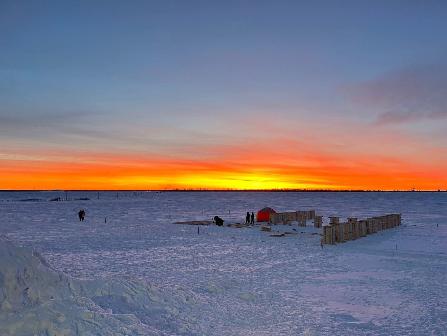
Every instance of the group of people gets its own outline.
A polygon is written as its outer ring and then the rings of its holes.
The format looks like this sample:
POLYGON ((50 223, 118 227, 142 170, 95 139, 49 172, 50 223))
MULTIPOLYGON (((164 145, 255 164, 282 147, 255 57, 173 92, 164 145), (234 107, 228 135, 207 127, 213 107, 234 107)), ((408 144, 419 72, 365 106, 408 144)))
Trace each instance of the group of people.
POLYGON ((253 212, 252 211, 251 216, 249 212, 247 212, 246 215, 246 221, 245 223, 249 225, 254 225, 254 219, 255 217, 253 212))
MULTIPOLYGON (((245 224, 248 225, 254 225, 255 220, 255 216, 253 212, 247 212, 246 215, 246 220, 245 224)), ((218 216, 214 216, 213 221, 214 219, 214 223, 218 226, 223 226, 224 222, 224 220, 218 216)))

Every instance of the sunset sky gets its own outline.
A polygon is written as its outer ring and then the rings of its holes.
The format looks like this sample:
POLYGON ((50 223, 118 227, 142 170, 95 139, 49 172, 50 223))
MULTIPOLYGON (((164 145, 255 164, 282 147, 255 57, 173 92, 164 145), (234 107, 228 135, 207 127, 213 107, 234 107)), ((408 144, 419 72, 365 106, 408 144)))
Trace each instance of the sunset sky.
POLYGON ((291 188, 332 189, 447 189, 447 1, 87 1, 16 1, 0 0, 0 189, 161 189, 184 188, 236 189, 291 188))

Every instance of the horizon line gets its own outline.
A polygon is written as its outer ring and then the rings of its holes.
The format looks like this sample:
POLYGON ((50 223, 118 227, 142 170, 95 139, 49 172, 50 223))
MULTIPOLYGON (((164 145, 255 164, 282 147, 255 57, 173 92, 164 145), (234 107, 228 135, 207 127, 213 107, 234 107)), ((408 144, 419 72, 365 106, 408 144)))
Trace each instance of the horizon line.
POLYGON ((391 190, 383 189, 303 189, 297 188, 251 189, 230 189, 232 188, 225 189, 187 188, 182 189, 0 189, 0 192, 82 192, 155 192, 447 192, 447 189, 395 189, 391 190))

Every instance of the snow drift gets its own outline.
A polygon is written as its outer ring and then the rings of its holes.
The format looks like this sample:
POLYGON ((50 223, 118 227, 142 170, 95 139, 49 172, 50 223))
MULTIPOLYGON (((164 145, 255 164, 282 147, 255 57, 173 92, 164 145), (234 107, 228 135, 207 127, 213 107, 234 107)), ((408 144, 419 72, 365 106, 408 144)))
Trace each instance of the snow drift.
POLYGON ((192 323, 180 315, 178 307, 187 310, 189 301, 187 296, 175 299, 168 296, 152 286, 131 280, 76 280, 52 269, 40 255, 26 248, 17 247, 5 238, 0 238, 0 335, 143 335, 162 335, 175 334, 179 335, 192 334, 188 326, 192 323))

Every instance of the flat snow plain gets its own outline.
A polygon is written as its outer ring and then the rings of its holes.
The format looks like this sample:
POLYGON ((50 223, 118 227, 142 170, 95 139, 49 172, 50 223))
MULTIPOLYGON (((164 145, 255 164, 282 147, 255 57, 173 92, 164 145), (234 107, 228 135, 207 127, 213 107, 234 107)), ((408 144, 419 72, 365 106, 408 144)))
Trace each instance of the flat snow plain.
MULTIPOLYGON (((274 192, 101 192, 98 200, 95 192, 0 192, 0 233, 13 243, 38 252, 53 270, 64 273, 74 286, 89 288, 82 291, 92 302, 80 307, 86 311, 93 310, 92 305, 117 318, 115 324, 109 321, 104 324, 117 330, 101 329, 101 322, 84 325, 82 333, 73 329, 69 334, 100 335, 153 334, 174 335, 447 335, 447 193, 435 193, 274 192), (174 225, 174 221, 210 219, 218 214, 227 222, 243 222, 246 211, 254 211, 269 205, 278 211, 315 209, 320 215, 361 218, 388 213, 402 213, 403 223, 401 227, 335 246, 320 247, 319 237, 296 226, 276 226, 273 230, 300 232, 288 237, 271 237, 257 227, 240 229, 214 226, 202 227, 198 236, 196 226, 174 225), (78 222, 77 211, 83 207, 86 211, 86 221, 78 222), (115 293, 99 296, 94 293, 109 291, 112 286, 115 293), (50 202, 50 198, 59 197, 70 201, 50 202), (76 200, 86 197, 91 200, 76 200)), ((0 321, 5 325, 16 323, 0 309, 0 321)), ((20 250, 18 260, 24 252, 20 250)))

